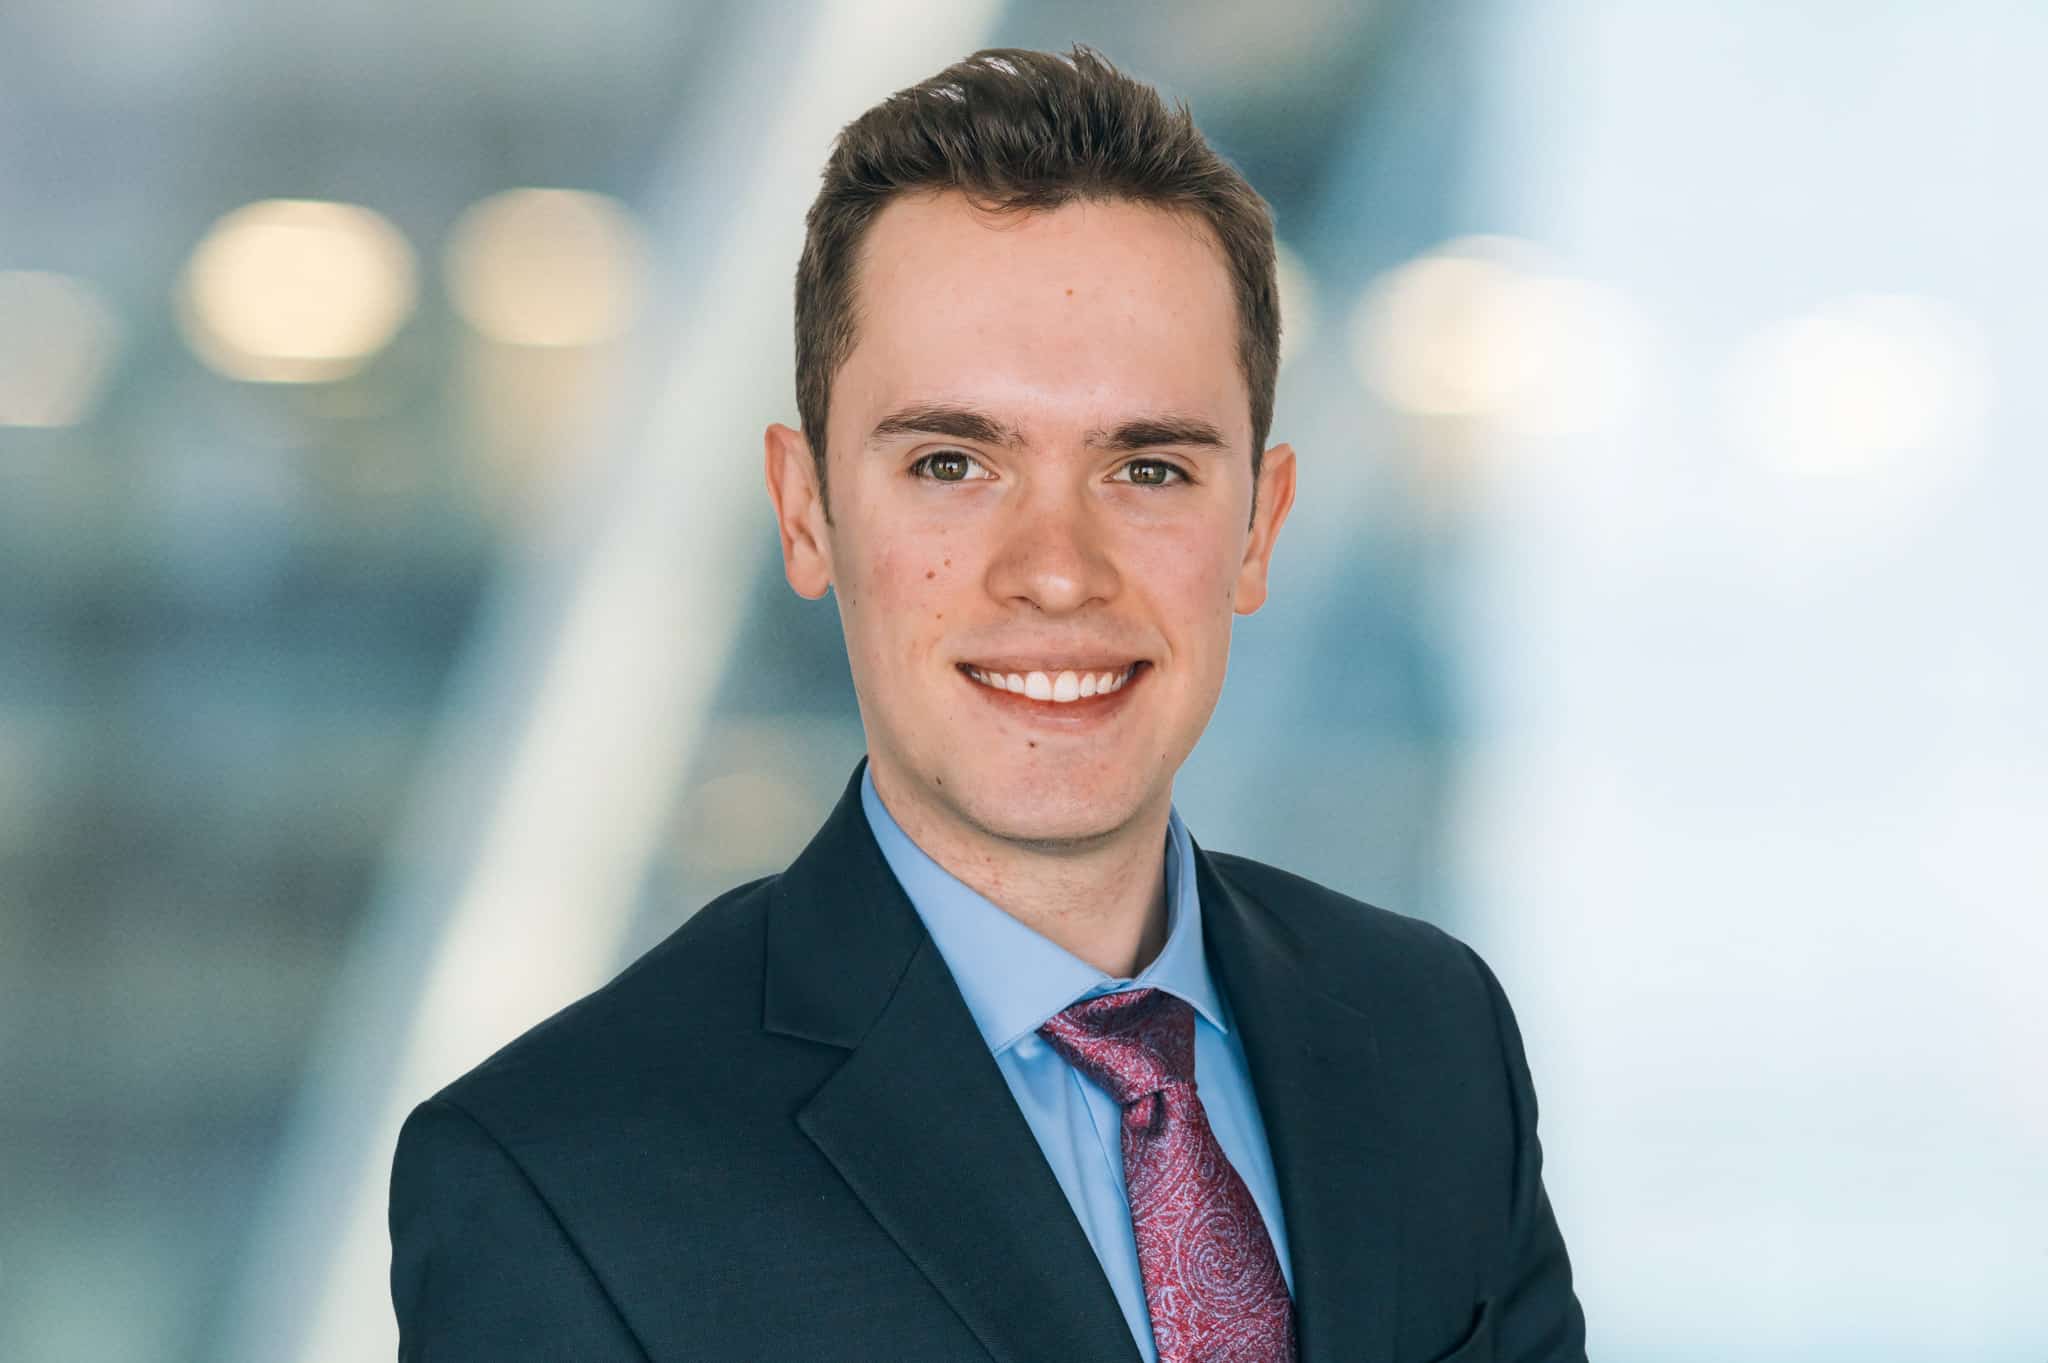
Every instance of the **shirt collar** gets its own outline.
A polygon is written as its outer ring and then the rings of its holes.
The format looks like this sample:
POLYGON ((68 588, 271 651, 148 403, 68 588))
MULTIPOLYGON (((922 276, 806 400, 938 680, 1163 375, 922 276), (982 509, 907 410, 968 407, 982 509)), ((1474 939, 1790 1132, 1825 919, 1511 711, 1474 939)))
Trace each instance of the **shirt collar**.
POLYGON ((939 866, 901 830, 877 794, 869 770, 862 770, 861 802, 879 847, 950 970, 991 1053, 1001 1054, 1069 1005, 1086 997, 1151 986, 1180 997, 1221 1032, 1228 1030, 1206 959, 1190 837, 1175 807, 1170 809, 1165 855, 1168 937, 1158 956, 1133 979, 1110 977, 1022 923, 939 866))

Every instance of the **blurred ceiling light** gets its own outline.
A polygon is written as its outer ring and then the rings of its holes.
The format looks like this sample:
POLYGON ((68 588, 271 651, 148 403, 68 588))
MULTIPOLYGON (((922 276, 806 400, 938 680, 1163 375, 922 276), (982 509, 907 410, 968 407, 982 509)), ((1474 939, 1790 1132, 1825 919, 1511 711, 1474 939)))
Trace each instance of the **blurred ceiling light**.
POLYGON ((632 323, 643 287, 645 253, 641 233, 628 209, 612 198, 582 191, 526 188, 501 192, 472 205, 453 227, 444 258, 451 299, 458 312, 483 336, 508 344, 557 347, 590 346, 616 337, 632 323))
POLYGON ((1533 245, 1505 238, 1471 237, 1454 240, 1385 274, 1368 287, 1351 321, 1353 358, 1364 380, 1390 407, 1415 415, 1480 419, 1520 435, 1578 434, 1612 425, 1631 405, 1639 385, 1637 362, 1643 329, 1625 299, 1611 288, 1542 271, 1533 245))
POLYGON ((1724 414, 1737 445, 1781 473, 1817 476, 1856 474, 1888 469, 1913 452, 1968 433, 1978 420, 1989 385, 1982 345, 1967 323, 1934 300, 1902 295, 1866 295, 1847 298, 1804 316, 1777 322, 1752 337, 1736 353, 1723 388, 1724 414))
POLYGON ((1525 383, 1530 358, 1518 332, 1522 321, 1514 308, 1517 273, 1501 260, 1490 258, 1496 249, 1491 242, 1468 237, 1408 262, 1373 281, 1362 298, 1353 319, 1352 342, 1355 361, 1369 386, 1396 409, 1425 415, 1470 416, 1492 412, 1525 383))
POLYGON ((212 368, 234 379, 289 383, 322 382, 346 377, 387 344, 414 307, 417 292, 414 256, 401 234, 382 216, 358 205, 304 200, 269 200, 243 206, 217 221, 193 251, 180 290, 180 320, 190 345, 212 368))
POLYGON ((1282 317, 1280 363, 1284 366, 1311 347, 1316 331, 1317 319, 1316 298, 1317 286, 1300 255, 1288 243, 1276 241, 1276 278, 1282 317))
POLYGON ((102 384, 118 340, 119 328, 114 314, 93 286, 75 277, 51 272, 0 272, 0 426, 61 427, 75 424, 84 417, 102 384))
POLYGON ((1544 275, 1521 278, 1516 284, 1516 305, 1523 319, 1522 343, 1530 348, 1530 371, 1524 386, 1500 415, 1505 427, 1517 434, 1540 436, 1580 435, 1613 428, 1634 409, 1644 381, 1642 365, 1649 352, 1648 326, 1620 290, 1584 279, 1544 275))

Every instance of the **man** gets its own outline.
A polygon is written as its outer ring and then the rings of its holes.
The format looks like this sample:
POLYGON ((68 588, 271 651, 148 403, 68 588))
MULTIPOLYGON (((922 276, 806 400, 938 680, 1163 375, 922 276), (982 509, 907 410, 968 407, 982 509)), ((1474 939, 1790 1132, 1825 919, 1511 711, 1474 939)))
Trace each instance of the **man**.
POLYGON ((415 1111, 401 1136, 392 1183, 393 1291, 407 1360, 807 1360, 1525 1361, 1583 1359, 1583 1323, 1542 1181, 1531 1081, 1506 999, 1479 958, 1444 934, 1250 860, 1202 852, 1172 809, 1172 782, 1218 700, 1234 614, 1256 610, 1296 483, 1293 451, 1266 448, 1279 341, 1270 218, 1262 201, 1156 93, 1082 50, 983 53, 871 109, 841 134, 811 213, 796 290, 800 430, 769 427, 764 462, 790 584, 837 600, 869 751, 832 816, 788 871, 722 896, 607 986, 539 1026, 415 1111))

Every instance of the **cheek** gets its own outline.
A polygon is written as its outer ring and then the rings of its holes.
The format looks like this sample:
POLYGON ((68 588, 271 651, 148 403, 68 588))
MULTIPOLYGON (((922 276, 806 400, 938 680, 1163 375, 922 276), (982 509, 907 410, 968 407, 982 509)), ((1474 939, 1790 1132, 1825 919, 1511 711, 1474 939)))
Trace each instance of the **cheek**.
POLYGON ((943 543, 928 543, 920 537, 896 537, 870 557, 863 578, 865 600, 862 609, 872 633, 895 640, 924 641, 943 631, 951 599, 960 589, 961 576, 943 543))
POLYGON ((942 599, 945 594, 956 589, 957 577, 950 556, 943 553, 943 546, 933 547, 914 539, 900 538, 873 557, 870 569, 871 586, 879 599, 884 598, 897 607, 910 608, 942 599))
POLYGON ((1144 580, 1181 628, 1203 634, 1222 628, 1227 630, 1234 614, 1238 545, 1222 536, 1214 526, 1191 526, 1153 540, 1138 565, 1144 580))

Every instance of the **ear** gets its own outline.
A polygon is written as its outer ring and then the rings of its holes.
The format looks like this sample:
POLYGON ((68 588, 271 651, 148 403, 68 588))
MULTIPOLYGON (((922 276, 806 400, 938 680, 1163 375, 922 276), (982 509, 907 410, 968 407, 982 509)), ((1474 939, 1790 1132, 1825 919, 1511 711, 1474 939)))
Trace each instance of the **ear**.
POLYGON ((1296 485, 1296 457, 1290 445, 1282 443, 1267 450, 1262 459, 1257 492, 1257 507, 1235 585, 1233 606, 1236 613, 1248 615, 1256 611, 1267 599, 1269 562, 1280 529, 1292 507, 1296 485))
POLYGON ((787 579, 795 592, 808 600, 822 597, 832 584, 830 544, 816 468, 808 443, 800 432, 783 424, 769 424, 764 437, 764 460, 766 480, 779 531, 787 579))

